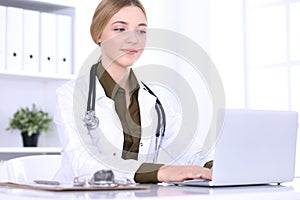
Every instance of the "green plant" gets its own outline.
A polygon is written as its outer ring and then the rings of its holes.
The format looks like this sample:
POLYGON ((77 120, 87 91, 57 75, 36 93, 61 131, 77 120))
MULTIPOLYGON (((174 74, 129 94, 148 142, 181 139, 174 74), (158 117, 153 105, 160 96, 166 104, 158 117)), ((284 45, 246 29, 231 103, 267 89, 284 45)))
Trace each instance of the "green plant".
POLYGON ((52 120, 48 115, 48 113, 43 111, 36 108, 35 104, 33 104, 31 109, 30 110, 27 106, 26 108, 21 108, 15 112, 12 119, 10 119, 9 127, 5 129, 8 130, 12 130, 17 129, 21 131, 22 132, 27 132, 28 136, 30 136, 39 132, 43 132, 46 133, 49 131, 49 127, 52 121, 52 120))

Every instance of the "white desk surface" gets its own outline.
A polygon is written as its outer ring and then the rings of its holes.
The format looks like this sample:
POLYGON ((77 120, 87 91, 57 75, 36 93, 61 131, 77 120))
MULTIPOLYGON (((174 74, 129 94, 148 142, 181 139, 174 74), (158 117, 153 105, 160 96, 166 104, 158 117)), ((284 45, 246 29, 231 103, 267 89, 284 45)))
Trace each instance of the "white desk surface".
POLYGON ((25 189, 21 189, 5 187, 0 187, 0 200, 27 200, 31 199, 40 200, 48 200, 52 199, 59 200, 67 200, 74 199, 78 200, 83 199, 122 199, 126 200, 139 199, 145 199, 149 200, 153 199, 174 200, 183 200, 187 199, 189 200, 198 199, 204 200, 208 199, 225 200, 237 200, 235 199, 250 200, 270 200, 274 199, 279 200, 285 199, 292 200, 300 200, 300 178, 296 178, 293 182, 283 184, 279 186, 275 185, 249 186, 237 187, 222 187, 218 188, 198 187, 169 186, 159 185, 150 185, 150 190, 139 190, 117 191, 94 191, 58 192, 42 191, 25 189))

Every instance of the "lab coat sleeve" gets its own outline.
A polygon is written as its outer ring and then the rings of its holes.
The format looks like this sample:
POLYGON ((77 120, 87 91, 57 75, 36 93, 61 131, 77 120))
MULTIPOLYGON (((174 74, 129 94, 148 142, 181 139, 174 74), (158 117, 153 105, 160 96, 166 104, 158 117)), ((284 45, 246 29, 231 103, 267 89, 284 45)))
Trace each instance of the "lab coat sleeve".
MULTIPOLYGON (((77 123, 83 124, 83 123, 76 121, 74 116, 78 110, 77 108, 75 111, 73 106, 83 103, 79 100, 74 98, 74 82, 70 82, 64 85, 57 90, 57 103, 55 115, 54 120, 57 126, 62 147, 62 166, 59 175, 58 174, 59 179, 66 181, 72 181, 75 176, 90 175, 90 176, 95 172, 101 169, 105 169, 110 168, 103 163, 98 160, 101 158, 100 160, 104 161, 112 158, 105 155, 101 154, 92 142, 87 133, 87 131, 84 125, 80 125, 77 123), (85 128, 86 134, 79 136, 79 131, 85 128)), ((133 160, 124 160, 120 158, 113 158, 122 166, 131 165, 133 169, 132 172, 123 172, 118 170, 114 171, 116 178, 123 178, 125 177, 132 180, 135 172, 141 164, 137 161, 133 160)), ((84 111, 85 108, 85 104, 81 105, 84 111)))

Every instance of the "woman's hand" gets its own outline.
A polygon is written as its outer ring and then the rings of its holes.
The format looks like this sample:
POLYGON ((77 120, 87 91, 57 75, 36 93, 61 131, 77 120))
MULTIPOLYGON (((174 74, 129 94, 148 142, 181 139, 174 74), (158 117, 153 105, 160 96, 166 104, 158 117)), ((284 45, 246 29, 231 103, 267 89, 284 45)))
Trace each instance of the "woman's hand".
POLYGON ((177 165, 171 166, 165 165, 160 168, 157 175, 158 181, 163 182, 171 182, 175 181, 180 182, 189 179, 203 178, 204 179, 211 180, 212 174, 212 170, 210 169, 194 165, 177 165))

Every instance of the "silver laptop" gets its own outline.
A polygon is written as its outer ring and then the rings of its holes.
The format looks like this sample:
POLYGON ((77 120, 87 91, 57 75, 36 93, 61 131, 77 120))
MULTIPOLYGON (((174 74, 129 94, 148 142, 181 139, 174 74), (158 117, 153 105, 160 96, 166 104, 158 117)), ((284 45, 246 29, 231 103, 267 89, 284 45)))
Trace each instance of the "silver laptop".
POLYGON ((266 184, 288 182, 293 180, 295 168, 296 140, 298 125, 298 116, 296 112, 290 111, 245 110, 233 110, 230 109, 225 111, 225 117, 220 136, 215 148, 213 172, 212 181, 202 180, 204 179, 187 180, 183 182, 176 182, 173 184, 180 185, 203 186, 225 186, 248 185, 266 184))

